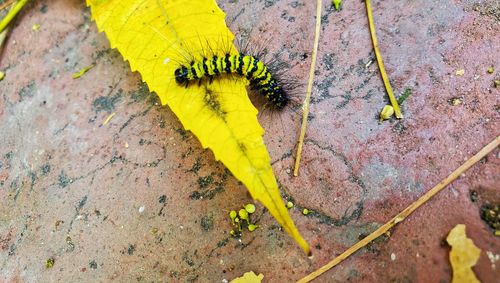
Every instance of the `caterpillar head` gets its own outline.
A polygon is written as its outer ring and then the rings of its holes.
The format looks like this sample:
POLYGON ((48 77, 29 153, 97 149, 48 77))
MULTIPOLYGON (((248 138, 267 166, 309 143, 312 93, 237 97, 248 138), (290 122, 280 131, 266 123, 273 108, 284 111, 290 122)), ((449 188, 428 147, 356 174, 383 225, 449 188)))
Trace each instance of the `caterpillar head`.
POLYGON ((184 67, 186 66, 181 66, 175 70, 175 79, 178 84, 187 84, 188 82, 188 75, 189 73, 188 68, 184 67))

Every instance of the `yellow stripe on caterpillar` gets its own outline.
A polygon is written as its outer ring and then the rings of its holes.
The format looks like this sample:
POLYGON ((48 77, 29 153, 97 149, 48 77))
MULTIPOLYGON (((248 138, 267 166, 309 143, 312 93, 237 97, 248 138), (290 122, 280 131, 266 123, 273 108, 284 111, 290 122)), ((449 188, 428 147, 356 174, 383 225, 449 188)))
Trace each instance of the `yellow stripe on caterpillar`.
POLYGON ((192 62, 189 67, 182 65, 176 69, 174 74, 177 83, 188 87, 190 81, 200 80, 206 77, 210 79, 221 74, 237 74, 244 77, 250 81, 251 86, 269 100, 276 108, 281 109, 285 107, 289 100, 288 96, 262 61, 252 56, 243 54, 237 55, 227 54, 223 57, 214 56, 209 58, 204 58, 199 62, 192 62))

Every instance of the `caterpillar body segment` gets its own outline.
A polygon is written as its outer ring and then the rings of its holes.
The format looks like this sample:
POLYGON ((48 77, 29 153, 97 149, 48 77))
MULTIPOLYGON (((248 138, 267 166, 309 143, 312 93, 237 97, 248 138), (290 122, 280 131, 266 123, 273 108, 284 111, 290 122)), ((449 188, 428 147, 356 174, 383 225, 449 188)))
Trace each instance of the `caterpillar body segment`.
POLYGON ((174 74, 177 83, 187 87, 190 81, 200 80, 207 77, 211 82, 214 77, 224 74, 237 74, 244 77, 250 81, 251 87, 261 94, 273 105, 280 110, 285 107, 289 100, 286 93, 262 61, 253 56, 241 54, 237 55, 226 54, 222 57, 214 56, 210 58, 204 58, 200 61, 196 62, 192 62, 189 66, 182 65, 176 69, 174 74))

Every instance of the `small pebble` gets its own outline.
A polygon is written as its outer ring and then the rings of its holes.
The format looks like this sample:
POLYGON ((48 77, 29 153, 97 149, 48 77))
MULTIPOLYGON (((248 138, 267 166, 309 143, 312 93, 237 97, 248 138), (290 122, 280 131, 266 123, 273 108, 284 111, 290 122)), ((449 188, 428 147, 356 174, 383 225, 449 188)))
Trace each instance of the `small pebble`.
POLYGON ((141 206, 139 209, 139 213, 143 213, 145 210, 145 206, 141 206))

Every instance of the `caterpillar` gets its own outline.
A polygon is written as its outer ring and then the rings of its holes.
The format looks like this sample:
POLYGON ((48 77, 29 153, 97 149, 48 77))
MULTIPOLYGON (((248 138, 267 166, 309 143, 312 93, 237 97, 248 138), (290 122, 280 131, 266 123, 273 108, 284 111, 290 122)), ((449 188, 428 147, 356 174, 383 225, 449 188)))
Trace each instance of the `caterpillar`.
POLYGON ((264 63, 254 56, 242 54, 236 55, 231 55, 227 53, 224 57, 213 56, 208 58, 204 57, 201 61, 194 61, 188 66, 182 65, 177 68, 174 73, 176 82, 187 87, 191 81, 200 80, 206 77, 211 82, 215 76, 223 74, 237 74, 245 77, 250 83, 251 87, 261 94, 273 105, 278 109, 283 109, 287 104, 289 99, 286 93, 264 63))

